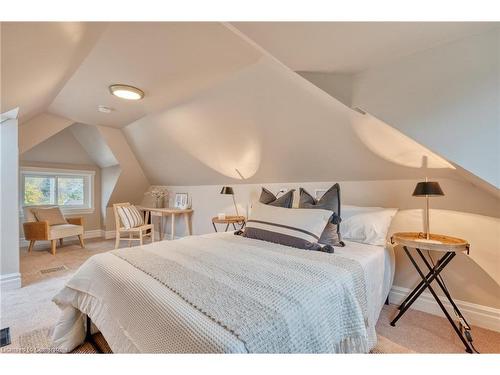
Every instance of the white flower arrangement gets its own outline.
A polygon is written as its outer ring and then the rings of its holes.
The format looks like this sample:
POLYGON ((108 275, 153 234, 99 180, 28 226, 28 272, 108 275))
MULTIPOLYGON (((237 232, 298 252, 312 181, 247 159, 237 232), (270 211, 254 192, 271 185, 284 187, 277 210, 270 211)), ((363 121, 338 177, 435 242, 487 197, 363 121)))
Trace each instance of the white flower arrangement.
POLYGON ((168 190, 164 187, 154 186, 149 191, 145 193, 145 195, 149 195, 153 197, 155 199, 155 203, 156 207, 159 207, 162 201, 164 201, 166 197, 168 203, 168 198, 169 194, 168 190))

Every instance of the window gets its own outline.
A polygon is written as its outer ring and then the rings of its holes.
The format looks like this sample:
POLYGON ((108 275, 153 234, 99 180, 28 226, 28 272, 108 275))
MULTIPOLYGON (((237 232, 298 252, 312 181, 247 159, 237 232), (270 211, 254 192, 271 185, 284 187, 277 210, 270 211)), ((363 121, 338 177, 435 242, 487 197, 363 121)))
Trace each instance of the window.
POLYGON ((65 211, 93 212, 93 186, 95 171, 83 171, 27 167, 21 169, 21 206, 42 205, 59 205, 65 211))

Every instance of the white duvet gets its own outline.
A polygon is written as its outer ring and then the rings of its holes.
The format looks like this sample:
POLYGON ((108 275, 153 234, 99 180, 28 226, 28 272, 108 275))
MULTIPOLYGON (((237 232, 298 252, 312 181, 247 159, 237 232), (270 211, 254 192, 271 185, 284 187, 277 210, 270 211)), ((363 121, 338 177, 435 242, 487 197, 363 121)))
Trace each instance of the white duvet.
MULTIPOLYGON (((62 308, 61 315, 54 332, 53 341, 61 350, 70 351, 83 342, 85 335, 85 314, 91 316, 94 324, 100 329, 114 353, 154 352, 173 353, 185 352, 200 353, 204 352, 241 353, 246 351, 241 341, 227 330, 194 308, 164 285, 110 252, 89 259, 53 300, 62 308)), ((394 261, 391 251, 380 247, 348 242, 345 248, 335 248, 336 254, 355 260, 362 266, 365 274, 367 289, 367 303, 369 327, 368 332, 369 344, 372 348, 376 342, 375 325, 382 306, 392 283, 394 261)), ((219 233, 200 237, 216 237, 232 241, 239 240, 231 233, 219 233)), ((169 242, 158 242, 147 247, 168 251, 169 242)), ((258 240, 259 246, 276 246, 258 240)))

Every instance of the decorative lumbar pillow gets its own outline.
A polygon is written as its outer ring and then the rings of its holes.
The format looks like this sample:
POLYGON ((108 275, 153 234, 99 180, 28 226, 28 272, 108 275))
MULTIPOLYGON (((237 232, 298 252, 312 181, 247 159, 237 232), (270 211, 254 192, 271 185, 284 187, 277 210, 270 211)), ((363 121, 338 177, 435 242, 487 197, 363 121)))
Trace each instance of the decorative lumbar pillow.
POLYGON ((293 194, 296 189, 292 189, 285 193, 281 197, 277 198, 271 191, 263 187, 259 201, 264 204, 279 207, 288 208, 292 208, 293 204, 293 194))
POLYGON ((59 207, 55 206, 56 207, 44 208, 35 208, 31 209, 31 210, 37 221, 47 221, 49 226, 53 225, 68 224, 62 213, 59 207))
POLYGON ((367 207, 346 206, 344 210, 344 220, 342 221, 341 232, 343 239, 379 246, 385 246, 387 241, 387 235, 393 218, 397 212, 397 209, 391 208, 367 207))
POLYGON ((319 241, 321 244, 325 244, 333 246, 345 246, 344 242, 341 239, 339 225, 341 221, 340 212, 341 203, 340 202, 340 185, 337 183, 327 190, 319 200, 317 200, 303 188, 300 188, 300 193, 299 208, 314 209, 325 209, 333 212, 331 220, 326 226, 319 241))
POLYGON ((144 225, 144 219, 140 212, 139 212, 135 206, 131 205, 132 206, 127 206, 117 207, 117 212, 120 218, 124 228, 127 229, 134 228, 139 226, 144 225))
POLYGON ((315 210, 307 209, 288 209, 280 207, 275 207, 256 202, 252 206, 252 211, 247 221, 243 236, 246 237, 280 244, 303 249, 323 251, 333 253, 333 247, 329 245, 323 245, 318 242, 327 222, 331 219, 332 213, 331 211, 319 209, 315 210))

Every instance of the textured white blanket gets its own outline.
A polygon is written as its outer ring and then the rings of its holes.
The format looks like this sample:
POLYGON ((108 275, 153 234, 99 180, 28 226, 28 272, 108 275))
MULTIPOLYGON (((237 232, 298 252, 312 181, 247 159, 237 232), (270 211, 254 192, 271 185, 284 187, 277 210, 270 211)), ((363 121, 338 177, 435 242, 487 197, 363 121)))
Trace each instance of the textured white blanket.
POLYGON ((193 238, 189 240, 174 242, 167 250, 138 248, 118 250, 111 252, 154 278, 178 295, 189 304, 238 337, 249 353, 317 353, 362 352, 368 351, 366 324, 367 320, 365 287, 363 271, 359 264, 354 261, 331 254, 327 256, 314 251, 306 251, 278 245, 268 250, 258 246, 262 241, 241 241, 235 250, 233 243, 217 238, 193 238))
POLYGON ((98 255, 89 259, 54 299, 64 311, 54 334, 55 341, 62 349, 70 350, 83 340, 81 311, 88 314, 103 333, 114 351, 145 352, 368 352, 366 321, 366 290, 363 270, 357 262, 336 255, 307 251, 234 236, 220 238, 192 237, 177 241, 165 242, 98 255))

